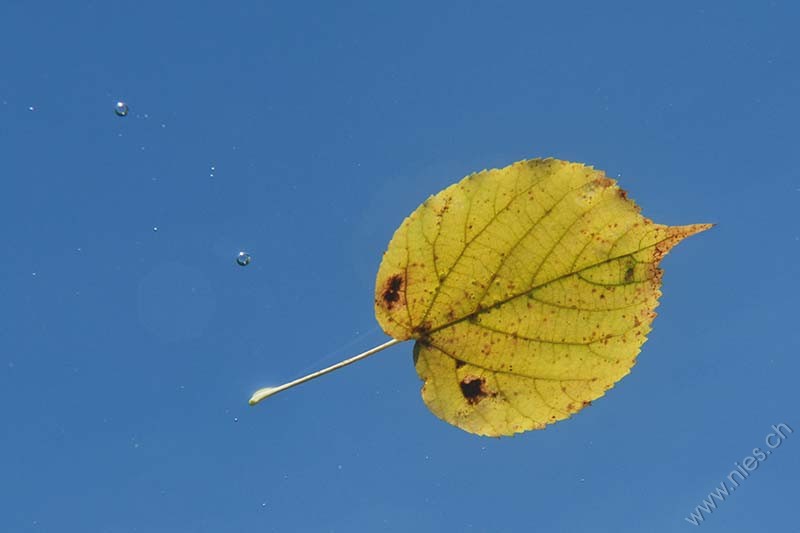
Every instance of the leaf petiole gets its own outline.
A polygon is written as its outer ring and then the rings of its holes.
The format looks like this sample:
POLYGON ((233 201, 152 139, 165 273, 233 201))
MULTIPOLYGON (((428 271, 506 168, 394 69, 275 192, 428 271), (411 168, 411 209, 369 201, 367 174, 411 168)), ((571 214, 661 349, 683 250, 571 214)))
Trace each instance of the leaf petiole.
POLYGON ((324 375, 351 364, 366 358, 387 348, 404 341, 395 339, 392 339, 387 342, 347 359, 330 366, 276 387, 267 387, 259 389, 254 393, 249 401, 249 405, 255 405, 266 398, 303 383, 324 375))

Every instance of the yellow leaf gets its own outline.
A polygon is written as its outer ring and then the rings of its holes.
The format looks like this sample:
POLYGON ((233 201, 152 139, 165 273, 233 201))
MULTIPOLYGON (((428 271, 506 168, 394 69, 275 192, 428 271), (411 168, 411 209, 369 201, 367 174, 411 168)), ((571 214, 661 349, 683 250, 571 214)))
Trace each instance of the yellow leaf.
POLYGON ((387 334, 398 340, 415 339, 414 362, 423 384, 422 397, 432 412, 445 421, 476 434, 496 436, 540 428, 572 415, 599 397, 630 371, 652 325, 661 283, 660 259, 681 239, 712 227, 708 224, 670 227, 654 223, 640 214, 638 208, 612 180, 590 166, 552 159, 534 159, 471 175, 426 200, 397 229, 382 260, 376 280, 375 307, 377 320, 387 334))

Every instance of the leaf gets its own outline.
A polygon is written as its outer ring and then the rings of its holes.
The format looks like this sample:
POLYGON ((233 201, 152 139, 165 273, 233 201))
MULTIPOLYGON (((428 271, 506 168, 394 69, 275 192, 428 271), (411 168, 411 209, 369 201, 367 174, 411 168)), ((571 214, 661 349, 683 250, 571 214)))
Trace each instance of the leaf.
POLYGON ((397 340, 415 339, 414 359, 425 403, 436 416, 473 434, 496 436, 540 428, 580 411, 629 373, 652 325, 663 273, 657 266, 666 253, 683 238, 710 228, 710 224, 669 227, 649 221, 611 178, 589 166, 552 159, 534 159, 471 175, 426 200, 397 229, 385 253, 377 275, 375 297, 376 317, 384 331, 397 340))

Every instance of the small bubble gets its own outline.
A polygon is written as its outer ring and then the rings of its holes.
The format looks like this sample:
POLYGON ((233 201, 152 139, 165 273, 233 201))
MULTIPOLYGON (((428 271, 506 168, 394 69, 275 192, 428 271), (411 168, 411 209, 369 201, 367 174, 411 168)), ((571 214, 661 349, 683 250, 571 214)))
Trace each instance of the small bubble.
POLYGON ((114 110, 116 115, 123 117, 127 116, 129 112, 129 108, 126 103, 122 101, 118 101, 115 105, 114 110))
POLYGON ((235 423, 239 421, 238 417, 234 417, 233 421, 235 422, 235 423))
POLYGON ((238 265, 243 267, 248 265, 251 261, 251 256, 247 253, 243 251, 240 251, 237 256, 236 261, 238 265))
POLYGON ((262 502, 261 505, 262 508, 264 508, 268 505, 267 504, 266 502, 262 502))
POLYGON ((152 228, 153 232, 157 232, 159 230, 158 226, 155 226, 152 228))
POLYGON ((35 111, 35 107, 33 106, 29 106, 28 109, 30 111, 35 111))

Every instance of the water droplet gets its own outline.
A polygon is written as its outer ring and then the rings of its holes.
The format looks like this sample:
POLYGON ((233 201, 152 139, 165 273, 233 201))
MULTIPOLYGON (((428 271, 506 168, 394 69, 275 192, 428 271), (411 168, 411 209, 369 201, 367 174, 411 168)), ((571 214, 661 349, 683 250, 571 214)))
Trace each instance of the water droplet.
POLYGON ((127 116, 129 112, 129 108, 126 103, 122 101, 118 101, 115 105, 114 110, 116 115, 123 117, 127 116))
POLYGON ((30 111, 35 111, 35 107, 33 106, 29 106, 28 109, 30 111))
POLYGON ((234 417, 233 421, 235 422, 235 423, 239 421, 238 417, 234 417))
POLYGON ((155 232, 157 232, 159 228, 157 227, 159 226, 155 226, 151 229, 155 232))
POLYGON ((243 251, 240 251, 237 256, 236 261, 238 265, 243 267, 248 265, 251 261, 251 256, 247 253, 243 251))

